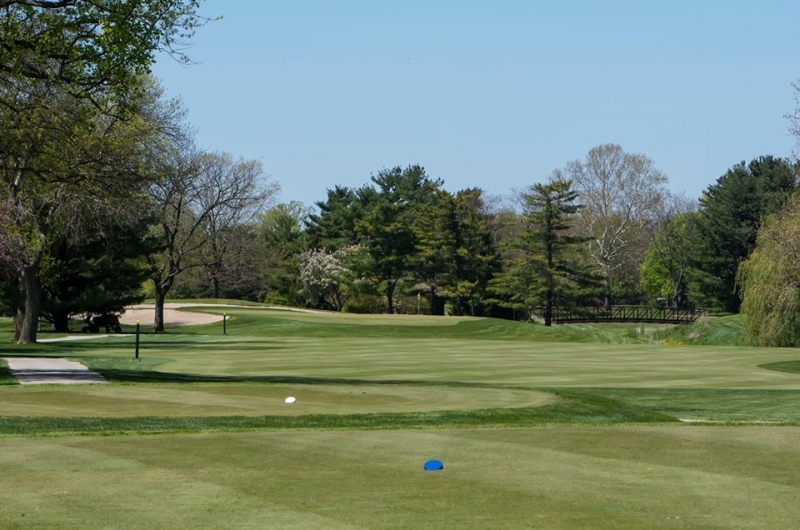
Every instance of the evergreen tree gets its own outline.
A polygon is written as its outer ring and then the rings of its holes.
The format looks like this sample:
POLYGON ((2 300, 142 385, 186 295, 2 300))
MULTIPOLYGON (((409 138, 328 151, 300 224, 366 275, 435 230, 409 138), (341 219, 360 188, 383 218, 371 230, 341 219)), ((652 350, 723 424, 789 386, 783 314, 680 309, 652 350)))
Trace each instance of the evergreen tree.
POLYGON ((797 176, 795 168, 788 161, 770 156, 763 156, 747 164, 743 162, 733 167, 708 188, 701 198, 697 229, 692 240, 692 270, 689 279, 689 296, 699 305, 731 312, 739 312, 741 300, 736 289, 736 277, 739 264, 747 258, 755 245, 757 233, 763 218, 780 210, 797 186, 797 176))
POLYGON ((578 194, 571 189, 571 180, 554 179, 545 184, 535 184, 522 197, 526 203, 525 226, 512 246, 512 254, 507 263, 506 271, 493 282, 494 291, 506 296, 512 304, 526 308, 544 306, 545 326, 552 325, 554 307, 571 304, 582 296, 593 280, 579 255, 581 249, 585 247, 586 238, 574 235, 574 225, 580 205, 574 204, 578 194))
POLYGON ((372 279, 386 299, 386 308, 388 313, 395 313, 394 301, 396 287, 401 280, 412 276, 417 243, 417 236, 413 229, 414 217, 421 207, 434 205, 443 182, 438 179, 430 179, 421 166, 414 165, 403 169, 399 167, 382 171, 371 179, 376 187, 373 195, 364 190, 360 196, 370 198, 366 203, 365 213, 356 223, 356 232, 369 257, 363 275, 372 279))

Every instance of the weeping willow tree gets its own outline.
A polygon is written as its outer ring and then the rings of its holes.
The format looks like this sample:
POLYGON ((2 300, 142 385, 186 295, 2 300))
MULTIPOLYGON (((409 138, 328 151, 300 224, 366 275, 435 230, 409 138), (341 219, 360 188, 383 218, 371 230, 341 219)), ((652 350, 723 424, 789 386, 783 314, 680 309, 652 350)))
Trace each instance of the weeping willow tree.
POLYGON ((800 345, 800 195, 795 194, 782 212, 767 219, 759 230, 755 249, 739 269, 738 280, 742 296, 742 312, 744 316, 744 338, 747 343, 760 346, 775 346, 792 347, 800 345))

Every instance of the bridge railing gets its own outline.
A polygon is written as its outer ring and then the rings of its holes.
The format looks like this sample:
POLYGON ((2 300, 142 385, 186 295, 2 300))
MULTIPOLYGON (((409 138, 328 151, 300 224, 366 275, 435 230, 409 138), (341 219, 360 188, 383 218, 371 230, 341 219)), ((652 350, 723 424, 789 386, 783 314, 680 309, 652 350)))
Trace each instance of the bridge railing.
MULTIPOLYGON (((661 307, 620 305, 608 308, 596 307, 552 308, 552 323, 559 324, 585 322, 635 322, 681 324, 686 324, 694 322, 706 315, 705 310, 661 307)), ((545 309, 540 307, 531 309, 532 315, 538 319, 543 319, 545 315, 545 309)))

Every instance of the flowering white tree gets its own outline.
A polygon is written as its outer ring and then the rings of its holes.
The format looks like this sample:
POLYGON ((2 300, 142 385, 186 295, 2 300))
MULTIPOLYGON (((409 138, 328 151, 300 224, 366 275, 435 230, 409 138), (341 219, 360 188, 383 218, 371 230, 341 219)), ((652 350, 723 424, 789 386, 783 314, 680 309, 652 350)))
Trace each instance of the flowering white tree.
POLYGON ((339 252, 332 252, 322 249, 312 249, 300 254, 300 277, 304 293, 310 305, 319 306, 321 302, 327 303, 338 311, 342 310, 346 297, 343 282, 347 270, 343 263, 339 252))

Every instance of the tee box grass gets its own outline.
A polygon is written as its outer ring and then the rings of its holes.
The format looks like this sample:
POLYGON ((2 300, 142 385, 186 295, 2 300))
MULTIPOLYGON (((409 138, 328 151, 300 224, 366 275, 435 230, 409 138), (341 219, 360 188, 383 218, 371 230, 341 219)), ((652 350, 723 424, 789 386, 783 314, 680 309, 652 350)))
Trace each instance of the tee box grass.
POLYGON ((660 528, 791 528, 800 518, 800 448, 800 376, 794 368, 800 356, 796 350, 744 348, 735 345, 736 319, 722 319, 723 332, 714 332, 714 319, 698 330, 665 341, 671 329, 631 330, 631 325, 545 327, 490 319, 345 315, 212 306, 192 310, 228 313, 226 336, 219 325, 199 326, 141 337, 141 361, 132 361, 132 336, 16 347, 3 337, 2 348, 14 355, 60 356, 79 360, 108 377, 110 385, 22 387, 6 376, 0 388, 0 453, 5 477, 0 483, 0 527, 5 528, 660 528), (443 461, 444 470, 426 473, 422 466, 430 457, 443 461), (298 398, 293 406, 283 402, 289 394, 298 398))

